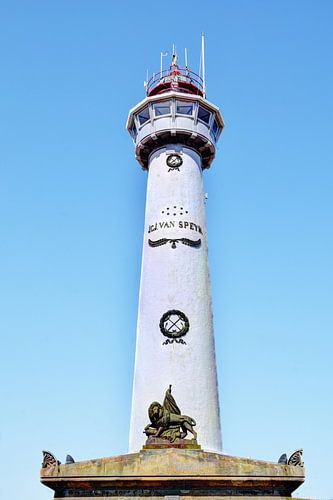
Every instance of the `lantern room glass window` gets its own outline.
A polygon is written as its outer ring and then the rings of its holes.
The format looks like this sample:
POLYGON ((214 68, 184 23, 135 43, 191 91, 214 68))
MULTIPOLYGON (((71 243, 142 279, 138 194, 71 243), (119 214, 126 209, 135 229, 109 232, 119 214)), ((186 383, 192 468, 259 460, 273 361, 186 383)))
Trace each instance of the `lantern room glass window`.
POLYGON ((146 107, 138 113, 138 118, 140 126, 141 125, 145 124, 150 118, 149 110, 148 106, 146 107))
POLYGON ((193 113, 193 104, 179 101, 177 101, 176 104, 176 113, 178 114, 191 116, 193 113))
POLYGON ((138 134, 137 129, 135 123, 133 121, 132 127, 131 125, 130 132, 132 137, 135 142, 137 135, 137 132, 138 134))
POLYGON ((170 102, 166 102, 162 103, 156 104, 154 106, 154 113, 156 117, 161 116, 167 115, 171 114, 171 107, 170 102))
POLYGON ((220 132, 220 128, 216 120, 217 119, 214 119, 211 131, 213 136, 215 140, 216 142, 217 140, 220 132))
POLYGON ((210 120, 211 113, 205 108, 201 106, 199 106, 198 113, 198 119, 208 125, 210 120))

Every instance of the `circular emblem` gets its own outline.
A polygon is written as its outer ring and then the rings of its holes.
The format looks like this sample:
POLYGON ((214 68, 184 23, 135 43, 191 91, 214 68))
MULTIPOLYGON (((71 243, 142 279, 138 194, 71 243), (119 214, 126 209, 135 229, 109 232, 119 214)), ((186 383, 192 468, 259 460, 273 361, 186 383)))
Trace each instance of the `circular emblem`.
POLYGON ((182 165, 183 161, 180 155, 178 154, 170 154, 167 158, 166 162, 169 167, 170 167, 169 170, 179 170, 179 167, 182 165))
MULTIPOLYGON (((189 321, 185 314, 178 310, 170 310, 162 315, 159 326, 162 334, 172 340, 179 339, 184 336, 185 336, 189 329, 189 321)), ((169 343, 168 341, 165 343, 169 343)), ((184 343, 183 341, 180 343, 184 343)))

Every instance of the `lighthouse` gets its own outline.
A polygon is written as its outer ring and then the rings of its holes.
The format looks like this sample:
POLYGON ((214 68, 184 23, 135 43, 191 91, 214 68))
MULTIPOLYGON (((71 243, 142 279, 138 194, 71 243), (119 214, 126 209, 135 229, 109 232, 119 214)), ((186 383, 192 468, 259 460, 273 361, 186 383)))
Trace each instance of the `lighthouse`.
POLYGON ((69 454, 63 464, 52 452, 44 450, 40 475, 42 483, 54 490, 54 499, 61 500, 84 498, 88 500, 112 498, 122 500, 128 497, 133 499, 202 500, 237 498, 252 499, 259 498, 290 499, 292 492, 305 481, 301 448, 288 456, 284 452, 275 463, 225 455, 222 451, 210 281, 209 274, 203 173, 213 162, 217 142, 223 129, 223 121, 219 109, 206 99, 204 64, 202 78, 191 71, 178 65, 177 56, 173 54, 171 65, 152 77, 146 84, 146 98, 130 111, 127 126, 135 145, 136 158, 148 175, 137 330, 137 335, 129 445, 130 453, 78 462, 69 454))
POLYGON ((150 402, 162 397, 166 388, 171 385, 174 396, 181 404, 182 410, 194 418, 200 444, 205 450, 222 451, 215 352, 210 278, 209 273, 203 173, 211 165, 215 155, 216 146, 224 125, 220 110, 206 99, 205 80, 186 67, 182 68, 178 65, 177 56, 173 54, 170 67, 154 75, 146 84, 146 97, 130 111, 127 123, 127 128, 134 142, 136 159, 147 174, 147 190, 137 328, 137 334, 129 446, 129 452, 139 451, 145 440, 143 432, 147 419, 147 408, 150 402))

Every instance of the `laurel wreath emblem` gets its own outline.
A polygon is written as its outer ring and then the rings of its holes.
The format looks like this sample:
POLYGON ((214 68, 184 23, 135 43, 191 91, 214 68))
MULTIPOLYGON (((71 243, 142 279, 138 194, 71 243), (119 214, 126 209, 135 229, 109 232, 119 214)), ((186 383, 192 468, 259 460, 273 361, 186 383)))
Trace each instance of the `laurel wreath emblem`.
POLYGON ((187 343, 181 338, 186 335, 189 330, 189 321, 186 315, 182 311, 176 310, 170 310, 163 314, 160 320, 159 326, 162 333, 168 339, 162 345, 170 344, 174 342, 183 344, 187 343), (165 325, 169 322, 172 324, 168 326, 165 325), (179 322, 182 324, 179 327, 179 322))

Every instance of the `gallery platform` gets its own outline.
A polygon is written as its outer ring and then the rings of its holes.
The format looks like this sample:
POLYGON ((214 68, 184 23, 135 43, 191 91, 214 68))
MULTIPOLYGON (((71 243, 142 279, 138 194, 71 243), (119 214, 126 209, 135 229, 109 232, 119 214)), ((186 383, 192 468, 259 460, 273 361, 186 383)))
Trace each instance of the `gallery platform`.
POLYGON ((41 483, 54 490, 54 498, 60 500, 76 500, 84 498, 88 500, 114 498, 125 500, 129 497, 136 499, 147 497, 154 499, 180 500, 229 498, 234 500, 238 497, 264 499, 272 497, 287 499, 303 482, 305 478, 303 466, 297 465, 289 465, 236 457, 204 451, 200 449, 174 448, 147 448, 137 453, 66 464, 62 465, 52 456, 44 460, 41 472, 41 483))

